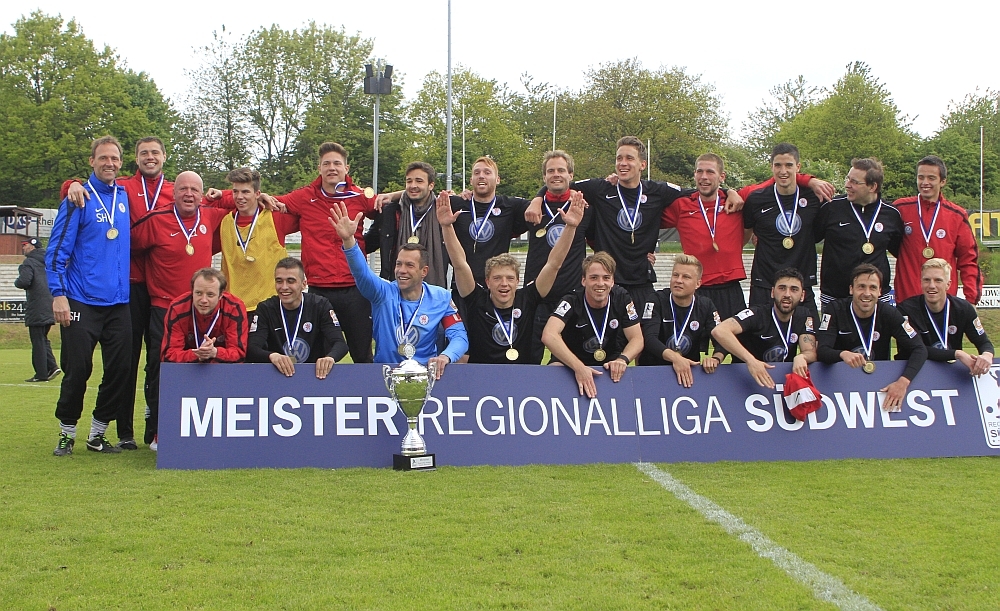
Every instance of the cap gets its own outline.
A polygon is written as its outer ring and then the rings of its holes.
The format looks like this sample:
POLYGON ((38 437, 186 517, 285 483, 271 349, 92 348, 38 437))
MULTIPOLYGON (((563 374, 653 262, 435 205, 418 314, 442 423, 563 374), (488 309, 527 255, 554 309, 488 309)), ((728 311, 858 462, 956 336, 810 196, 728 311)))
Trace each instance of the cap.
POLYGON ((21 243, 22 245, 29 244, 36 247, 40 244, 39 243, 38 239, 34 238, 30 238, 30 239, 22 241, 21 243))

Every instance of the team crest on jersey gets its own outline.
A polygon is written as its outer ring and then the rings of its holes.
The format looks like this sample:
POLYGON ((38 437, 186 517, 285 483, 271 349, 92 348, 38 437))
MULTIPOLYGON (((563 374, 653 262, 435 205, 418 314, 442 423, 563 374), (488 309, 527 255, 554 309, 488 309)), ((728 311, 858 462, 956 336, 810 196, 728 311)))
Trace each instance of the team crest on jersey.
POLYGON ((799 207, 805 208, 808 204, 808 200, 805 198, 800 198, 798 202, 799 207))
POLYGON ((910 338, 916 337, 916 332, 910 324, 908 320, 904 320, 902 326, 904 330, 910 338))
POLYGON ((255 314, 251 323, 249 332, 254 332, 257 330, 257 326, 258 316, 255 314))
POLYGON ((829 325, 831 320, 831 314, 823 314, 820 326, 818 331, 826 331, 829 329, 829 325))
POLYGON ((126 211, 125 203, 119 202, 118 207, 119 211, 123 213, 127 212, 126 211))
POLYGON ((425 326, 427 325, 429 321, 429 317, 425 314, 421 314, 418 319, 419 323, 420 324, 425 326))
POLYGON ((647 302, 644 307, 644 311, 642 317, 644 320, 648 320, 652 318, 653 311, 654 307, 654 303, 650 302, 647 302))
POLYGON ((303 324, 302 328, 304 332, 308 333, 312 331, 313 326, 311 322, 308 321, 303 324))
POLYGON ((202 223, 199 227, 199 230, 202 235, 203 233, 203 235, 207 233, 207 227, 203 224, 202 223))
POLYGON ((738 313, 737 313, 736 317, 741 320, 745 320, 750 317, 754 315, 752 309, 747 308, 738 313))
POLYGON ((339 320, 334 310, 330 310, 329 313, 332 321, 334 325, 339 326, 340 326, 339 320))
POLYGON ((797 343, 799 338, 798 334, 794 333, 791 333, 789 337, 789 343, 792 344, 797 343))
POLYGON ((642 194, 639 198, 639 204, 646 203, 648 199, 646 194, 642 194))
POLYGON ((611 319, 609 323, 609 327, 612 329, 617 329, 619 325, 618 320, 616 319, 611 319))
POLYGON ((881 222, 877 222, 874 227, 876 232, 882 232, 884 228, 884 226, 881 222))
POLYGON ((810 333, 814 331, 813 326, 813 318, 810 316, 808 316, 805 321, 805 330, 810 333))
POLYGON ((515 307, 512 311, 512 317, 513 319, 517 319, 521 317, 522 313, 521 309, 515 307))
POLYGON ((982 324, 978 316, 973 322, 974 327, 979 335, 983 335, 985 332, 982 324))
POLYGON ((956 334, 957 332, 957 327, 954 325, 950 325, 948 328, 948 334, 956 334))
POLYGON ((571 306, 567 301, 563 300, 559 304, 554 312, 556 315, 563 316, 570 310, 571 306))
POLYGON ((638 315, 633 302, 630 301, 626 306, 626 309, 629 320, 638 320, 638 315))
POLYGON ((498 208, 494 208, 492 211, 492 215, 494 216, 498 216, 501 214, 501 210, 498 208))
POLYGON ((697 331, 700 327, 700 323, 696 320, 692 320, 694 321, 691 321, 689 326, 692 331, 697 331))
POLYGON ((912 225, 908 224, 904 227, 904 233, 907 235, 911 235, 913 231, 912 225))
POLYGON ((872 335, 872 341, 878 341, 880 338, 881 337, 879 332, 878 331, 874 331, 872 335))
POLYGON ((941 239, 945 238, 946 234, 946 230, 942 228, 940 228, 936 231, 935 235, 940 239, 941 239))

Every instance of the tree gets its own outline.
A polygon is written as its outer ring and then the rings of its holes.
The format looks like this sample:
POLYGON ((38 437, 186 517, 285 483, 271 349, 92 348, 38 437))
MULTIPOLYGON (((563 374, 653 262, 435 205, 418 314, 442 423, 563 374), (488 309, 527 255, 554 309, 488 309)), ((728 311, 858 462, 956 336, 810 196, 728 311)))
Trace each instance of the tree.
POLYGON ((1000 92, 986 90, 983 94, 975 93, 968 95, 961 103, 949 105, 948 111, 942 118, 942 129, 925 143, 922 149, 922 154, 936 154, 944 160, 948 168, 948 177, 945 190, 949 198, 968 207, 978 207, 980 188, 980 126, 983 126, 984 187, 985 199, 1000 201, 1000 177, 997 172, 1000 161, 1000 92))
POLYGON ((6 203, 48 207, 58 204, 59 185, 68 177, 89 175, 87 160, 92 139, 111 133, 123 142, 126 163, 131 161, 133 144, 138 138, 169 129, 173 115, 168 103, 147 75, 126 70, 110 47, 97 50, 73 19, 68 22, 36 11, 14 23, 14 34, 0 34, 0 198, 6 203))
POLYGON ((885 169, 885 181, 883 192, 888 199, 913 194, 913 165, 916 160, 918 139, 911 129, 906 116, 899 111, 886 88, 872 75, 868 66, 860 61, 847 66, 847 73, 818 101, 808 106, 789 120, 782 123, 774 138, 778 141, 791 142, 797 145, 803 158, 813 161, 823 160, 837 164, 845 174, 853 157, 875 157, 881 161, 885 169))
POLYGON ((772 99, 749 115, 742 127, 746 146, 752 154, 762 159, 769 158, 773 146, 779 142, 775 138, 781 126, 792 119, 815 102, 820 88, 807 85, 804 76, 800 75, 795 79, 774 87, 770 91, 772 99))

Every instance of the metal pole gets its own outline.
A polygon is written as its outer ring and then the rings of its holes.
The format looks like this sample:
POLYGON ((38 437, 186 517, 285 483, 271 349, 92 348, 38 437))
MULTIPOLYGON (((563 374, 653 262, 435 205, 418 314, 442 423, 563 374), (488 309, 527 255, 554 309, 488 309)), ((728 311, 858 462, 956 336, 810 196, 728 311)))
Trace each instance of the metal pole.
MULTIPOLYGON (((379 142, 379 125, 380 103, 380 95, 375 95, 374 116, 374 136, 373 140, 374 146, 373 174, 372 183, 372 187, 377 194, 379 192, 378 181, 379 142)), ((379 80, 382 73, 377 73, 379 80)))
POLYGON ((466 187, 466 120, 465 116, 464 103, 461 104, 462 116, 462 190, 465 191, 466 187))
POLYGON ((552 150, 556 150, 556 116, 557 102, 557 98, 554 97, 553 104, 553 118, 552 141, 552 150))
POLYGON ((650 162, 651 156, 651 139, 647 139, 647 180, 651 180, 651 166, 650 162))
POLYGON ((447 75, 447 100, 446 121, 447 141, 446 164, 447 168, 446 183, 446 189, 452 190, 452 101, 452 65, 451 42, 451 0, 448 0, 447 7, 448 12, 447 21, 448 26, 447 75))
POLYGON ((980 127, 980 203, 980 241, 983 241, 983 227, 985 220, 984 216, 983 203, 984 179, 984 164, 983 157, 984 145, 983 141, 984 131, 982 124, 980 127))

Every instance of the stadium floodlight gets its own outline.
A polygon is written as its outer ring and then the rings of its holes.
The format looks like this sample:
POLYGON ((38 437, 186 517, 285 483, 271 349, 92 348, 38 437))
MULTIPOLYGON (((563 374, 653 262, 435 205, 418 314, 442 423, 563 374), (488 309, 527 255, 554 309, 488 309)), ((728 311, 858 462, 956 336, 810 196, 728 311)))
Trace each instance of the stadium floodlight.
POLYGON ((372 187, 378 193, 379 122, 380 106, 380 96, 392 94, 392 80, 393 66, 385 64, 380 70, 378 65, 366 64, 363 86, 364 94, 375 95, 373 129, 373 168, 372 187))

